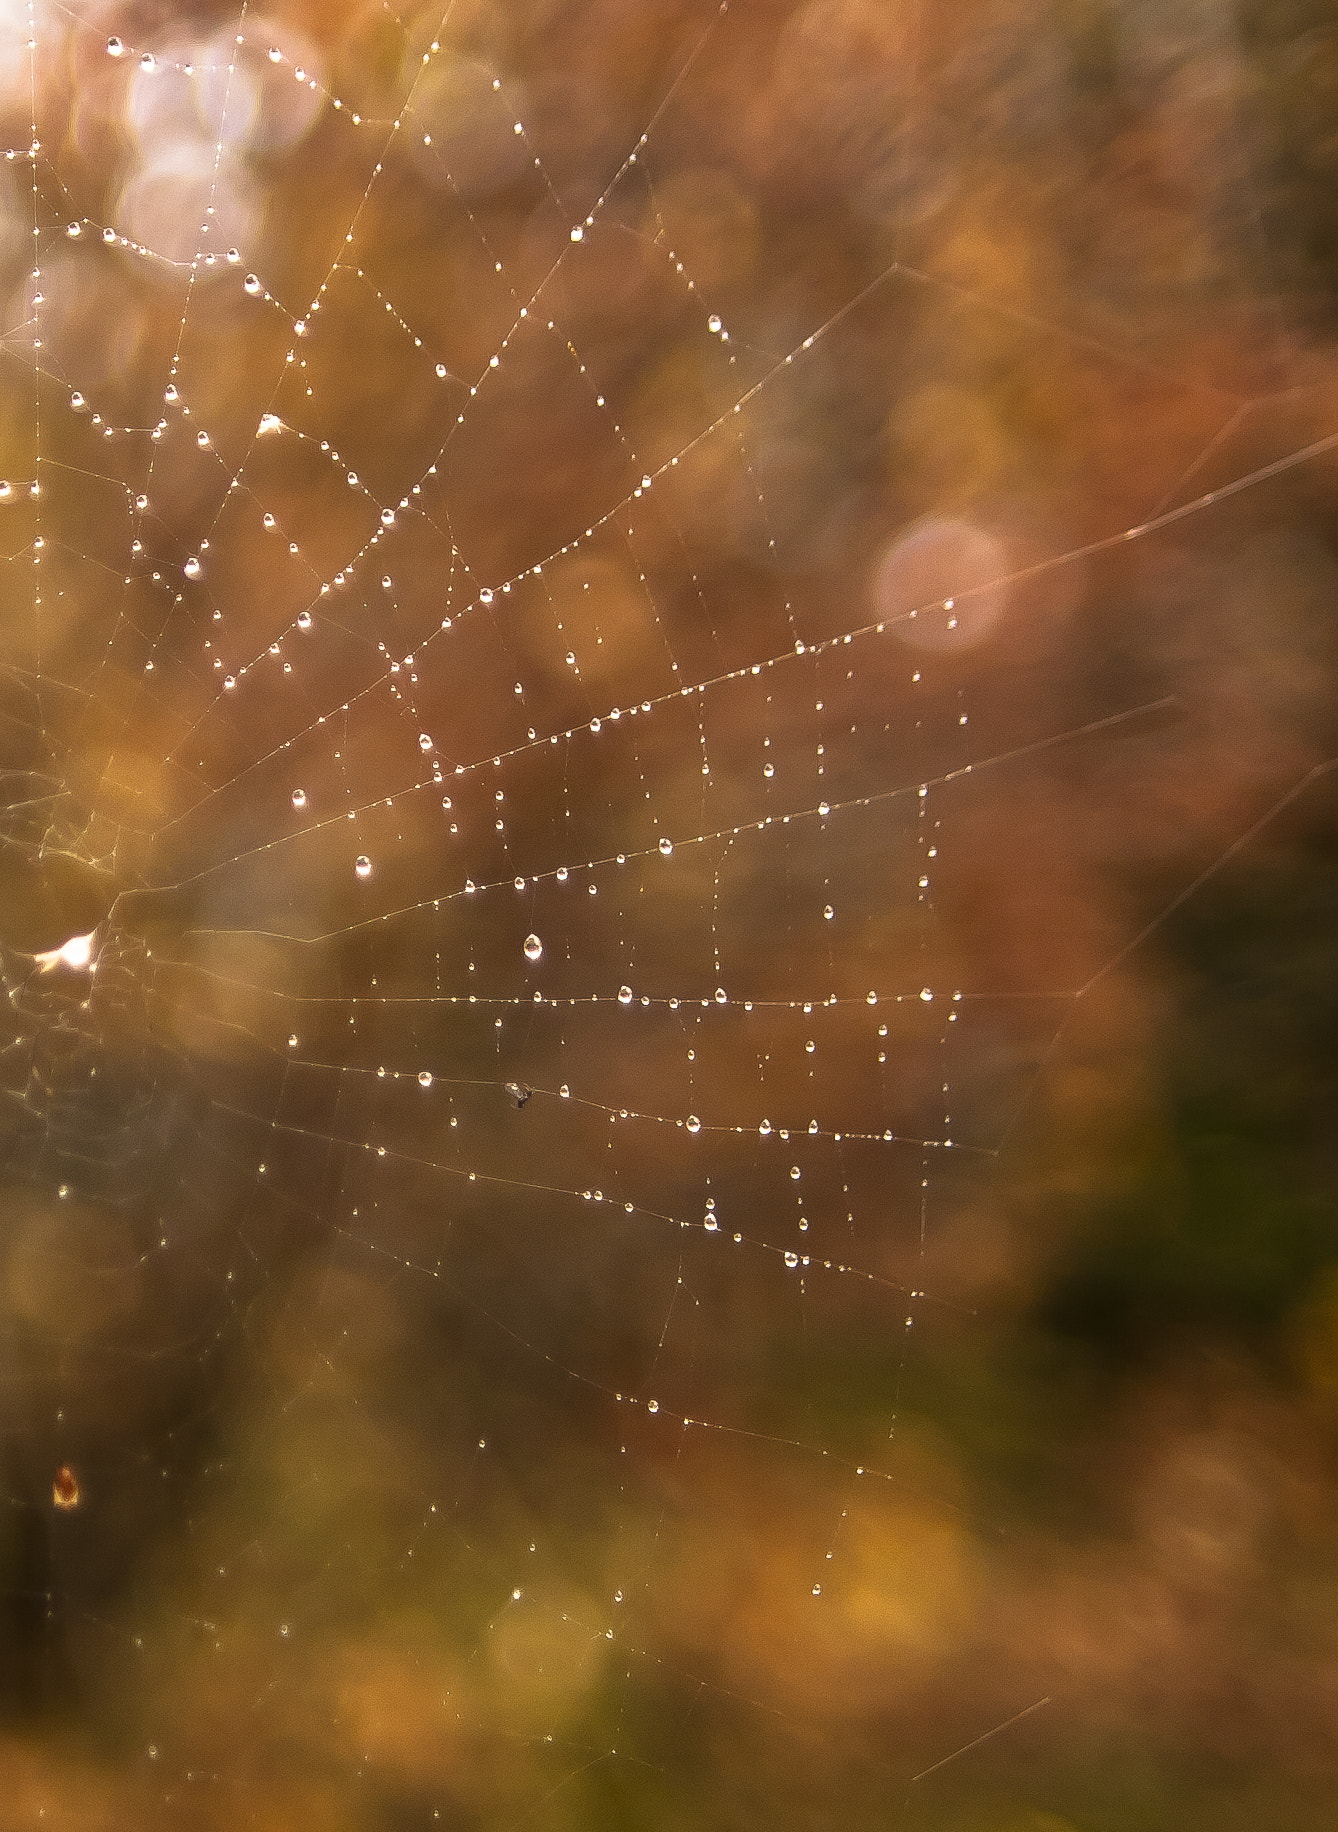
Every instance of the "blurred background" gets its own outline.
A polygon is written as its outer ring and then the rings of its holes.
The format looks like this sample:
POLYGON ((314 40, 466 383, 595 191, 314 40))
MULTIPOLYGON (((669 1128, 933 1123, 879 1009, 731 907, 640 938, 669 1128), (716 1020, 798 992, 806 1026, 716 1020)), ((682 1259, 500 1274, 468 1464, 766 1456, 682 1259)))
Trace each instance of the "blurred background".
POLYGON ((0 1089, 0 1825, 84 1828, 906 1828, 908 1832, 1293 1832, 1338 1820, 1338 1019, 1334 724, 1338 14, 1319 2, 629 0, 180 6, 0 6, 0 1089))

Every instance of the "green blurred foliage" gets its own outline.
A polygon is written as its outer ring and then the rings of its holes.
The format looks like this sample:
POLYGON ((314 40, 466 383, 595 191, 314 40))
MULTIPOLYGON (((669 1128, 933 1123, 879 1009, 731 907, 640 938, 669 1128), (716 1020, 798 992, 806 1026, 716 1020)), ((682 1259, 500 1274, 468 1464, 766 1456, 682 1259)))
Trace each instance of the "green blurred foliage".
POLYGON ((1286 1378, 1294 1315, 1338 1255, 1338 1170, 1333 1117, 1338 1109, 1338 981, 1333 973, 1338 891, 1332 828, 1309 807, 1310 825, 1289 836, 1270 835, 1242 861, 1233 861, 1161 927, 1154 943, 1158 970, 1171 984, 1170 1014, 1147 1070, 1155 1086, 1146 1138, 1133 1140, 1134 1164, 1114 1199, 1095 1199, 1077 1222, 1067 1255, 1053 1268, 1038 1318, 1116 1369, 1176 1352, 1187 1340, 1246 1348, 1274 1374, 1286 1378))

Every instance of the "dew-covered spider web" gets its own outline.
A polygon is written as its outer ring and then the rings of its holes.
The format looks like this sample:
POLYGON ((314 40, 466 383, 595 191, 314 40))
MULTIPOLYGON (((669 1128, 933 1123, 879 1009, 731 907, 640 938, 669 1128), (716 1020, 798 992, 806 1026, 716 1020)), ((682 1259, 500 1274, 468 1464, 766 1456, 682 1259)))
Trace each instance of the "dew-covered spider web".
POLYGON ((1042 1476, 994 1453, 1011 1428, 986 1368, 1082 1195, 1082 1151, 1132 1089, 1160 996, 1153 963, 1172 916, 1324 787, 1335 566, 1327 548, 1338 431, 1323 201, 1335 50, 1327 10, 851 1, 168 7, 30 2, 0 15, 2 354, 0 373, 0 902, 6 1551, 5 1826, 1064 1827, 1137 1824, 1082 1805, 1106 1739, 1180 1718, 1148 1677, 1166 1654, 1165 1591, 1089 1571, 1080 1523, 1037 1525, 1042 1476))

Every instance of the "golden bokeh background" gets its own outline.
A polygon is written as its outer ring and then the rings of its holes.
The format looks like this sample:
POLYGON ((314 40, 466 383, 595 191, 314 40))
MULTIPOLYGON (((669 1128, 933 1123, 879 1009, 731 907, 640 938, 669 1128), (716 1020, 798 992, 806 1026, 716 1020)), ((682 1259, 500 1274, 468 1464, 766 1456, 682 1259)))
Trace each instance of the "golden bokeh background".
POLYGON ((0 7, 0 772, 0 1498, 0 1827, 759 1829, 775 1832, 1294 1832, 1338 1817, 1338 1239, 1335 1235, 1334 728, 1338 18, 1319 2, 637 0, 159 6, 0 7))

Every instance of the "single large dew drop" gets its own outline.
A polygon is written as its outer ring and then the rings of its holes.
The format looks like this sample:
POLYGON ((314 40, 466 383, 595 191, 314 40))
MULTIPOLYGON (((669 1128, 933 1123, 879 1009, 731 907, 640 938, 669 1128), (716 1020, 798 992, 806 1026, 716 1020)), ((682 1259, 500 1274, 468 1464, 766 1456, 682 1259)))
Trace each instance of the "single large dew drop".
POLYGON ((526 937, 523 945, 526 958, 532 962, 537 962, 543 955, 543 945, 541 940, 536 934, 532 933, 526 937))
POLYGON ((364 880, 370 877, 373 869, 371 861, 366 855, 358 855, 354 867, 357 877, 364 880))

